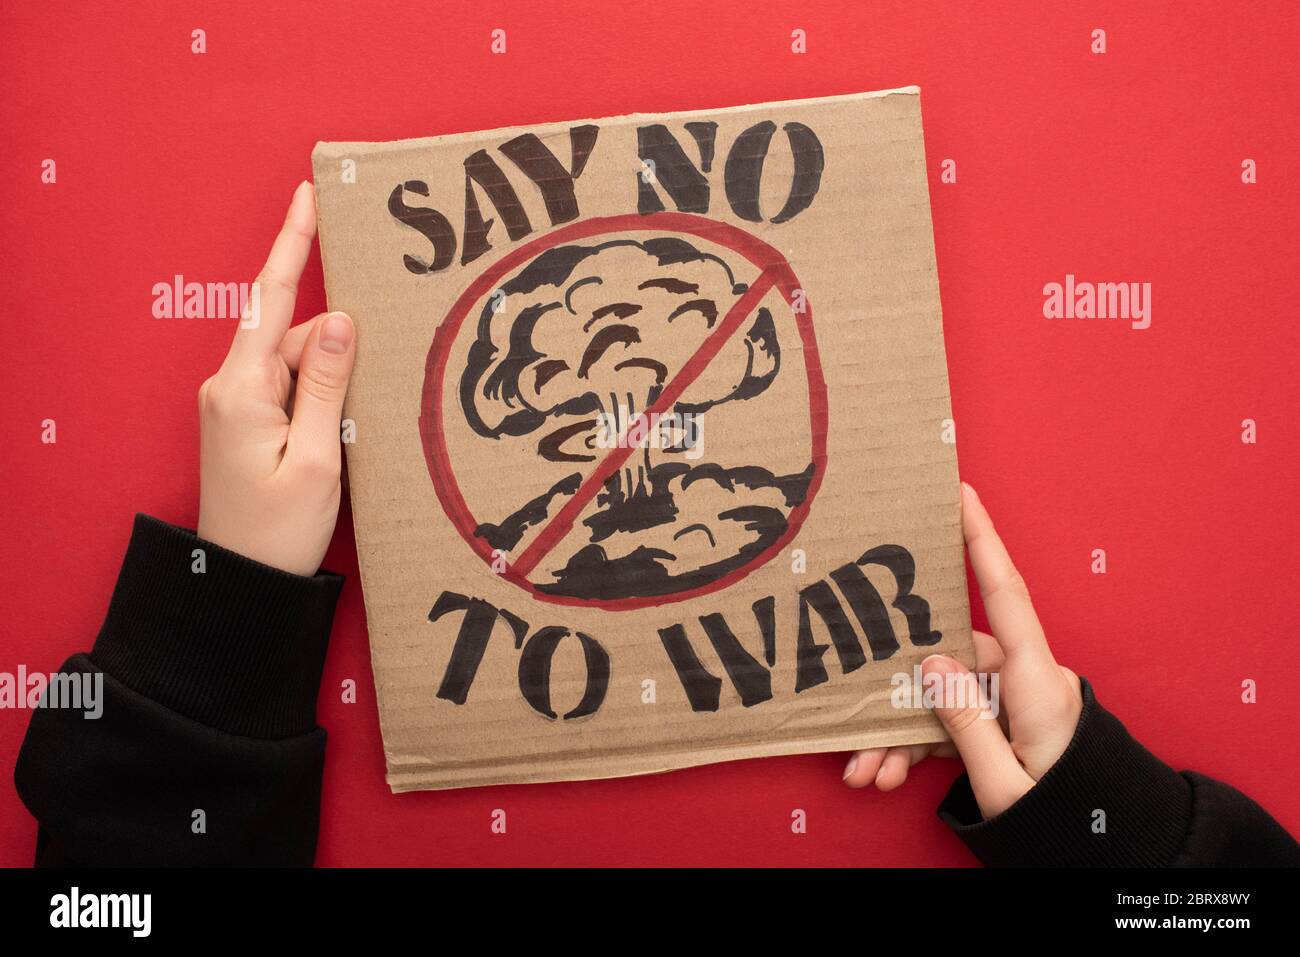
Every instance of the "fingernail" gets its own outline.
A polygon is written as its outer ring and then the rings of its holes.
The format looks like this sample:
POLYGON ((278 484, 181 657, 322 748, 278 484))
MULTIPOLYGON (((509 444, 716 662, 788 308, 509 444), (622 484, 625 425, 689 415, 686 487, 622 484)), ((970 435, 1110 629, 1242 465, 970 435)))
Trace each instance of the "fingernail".
POLYGON ((943 655, 930 655, 921 662, 923 673, 927 670, 933 671, 942 674, 952 674, 958 671, 956 662, 952 659, 943 655))
POLYGON ((961 484, 964 491, 970 495, 972 499, 978 502, 979 501, 979 497, 974 488, 968 483, 962 480, 961 484))
POLYGON ((330 313, 323 321, 320 337, 320 347, 323 352, 334 354, 341 354, 347 352, 353 337, 353 326, 349 316, 343 313, 330 313))
POLYGON ((848 761, 841 780, 847 780, 853 773, 856 768, 858 761, 857 755, 855 754, 848 761))

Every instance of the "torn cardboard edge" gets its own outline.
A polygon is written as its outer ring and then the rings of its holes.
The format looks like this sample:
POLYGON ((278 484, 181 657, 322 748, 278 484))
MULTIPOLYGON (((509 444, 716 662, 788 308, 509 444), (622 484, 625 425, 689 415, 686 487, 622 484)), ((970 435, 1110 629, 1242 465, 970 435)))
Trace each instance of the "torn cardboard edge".
POLYGON ((484 131, 460 131, 392 141, 346 141, 338 140, 318 141, 312 151, 313 164, 318 156, 331 158, 363 149, 373 155, 416 150, 454 138, 471 137, 487 139, 507 139, 522 132, 536 132, 540 129, 563 128, 587 124, 634 123, 650 120, 684 120, 715 115, 724 110, 738 115, 745 112, 782 110, 832 101, 852 102, 883 98, 896 95, 920 95, 921 89, 917 84, 885 90, 776 101, 769 103, 755 103, 711 109, 653 113, 639 112, 607 116, 555 121, 546 120, 496 128, 484 131))

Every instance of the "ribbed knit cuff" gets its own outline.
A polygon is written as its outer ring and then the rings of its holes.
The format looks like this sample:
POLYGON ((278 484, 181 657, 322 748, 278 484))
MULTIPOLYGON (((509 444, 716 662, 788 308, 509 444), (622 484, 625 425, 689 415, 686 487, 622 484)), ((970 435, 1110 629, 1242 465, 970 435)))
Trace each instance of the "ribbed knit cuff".
POLYGON ((1096 702, 1090 683, 1082 678, 1083 706, 1078 725, 1066 751, 1033 788, 1005 812, 983 821, 966 774, 957 780, 939 807, 939 815, 983 863, 990 866, 1059 866, 1162 867, 1171 864, 1187 836, 1192 810, 1192 790, 1188 781, 1149 752, 1130 735, 1121 722, 1096 702))
POLYGON ((133 533, 104 624, 90 655, 96 665, 133 690, 182 715, 228 733, 266 739, 282 738, 309 732, 315 725, 315 706, 334 610, 344 578, 327 572, 304 578, 267 566, 197 537, 194 533, 141 514, 136 516, 133 533), (203 550, 203 571, 196 571, 195 549, 203 550))

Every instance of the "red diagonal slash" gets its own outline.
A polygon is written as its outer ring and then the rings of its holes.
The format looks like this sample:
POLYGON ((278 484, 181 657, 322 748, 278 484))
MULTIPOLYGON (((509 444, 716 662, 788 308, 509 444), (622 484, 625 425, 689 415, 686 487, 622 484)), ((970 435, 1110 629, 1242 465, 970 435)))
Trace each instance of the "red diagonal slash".
MULTIPOLYGON (((745 320, 777 280, 776 270, 770 267, 764 269, 749 288, 731 308, 717 327, 669 382, 659 397, 643 414, 648 421, 669 411, 745 320)), ((580 514, 612 475, 619 470, 636 449, 630 444, 610 452, 554 517, 511 565, 513 571, 524 578, 571 529, 580 514)))

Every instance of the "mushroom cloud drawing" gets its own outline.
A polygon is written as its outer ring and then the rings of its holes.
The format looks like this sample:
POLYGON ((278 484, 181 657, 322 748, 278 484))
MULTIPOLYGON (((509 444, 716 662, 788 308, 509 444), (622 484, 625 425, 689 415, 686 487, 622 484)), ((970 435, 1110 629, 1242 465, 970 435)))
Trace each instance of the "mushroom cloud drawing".
MULTIPOLYGON (((459 385, 460 404, 470 429, 486 440, 537 435, 536 453, 542 461, 574 464, 577 470, 497 522, 479 524, 474 533, 507 554, 534 528, 543 525, 582 484, 582 465, 599 460, 602 422, 625 430, 650 407, 745 288, 724 259, 675 236, 563 245, 546 250, 500 286, 483 306, 459 385)), ((638 463, 613 473, 595 497, 595 510, 584 519, 587 542, 570 555, 547 557, 551 580, 536 585, 544 593, 596 599, 666 595, 703 586, 752 561, 786 531, 790 510, 806 500, 815 467, 779 475, 757 464, 727 467, 709 461, 697 463, 700 417, 719 405, 750 400, 766 391, 781 372, 781 346, 771 312, 761 306, 743 332, 731 337, 688 391, 692 401, 676 401, 669 422, 683 424, 667 444, 641 442, 638 463)))

